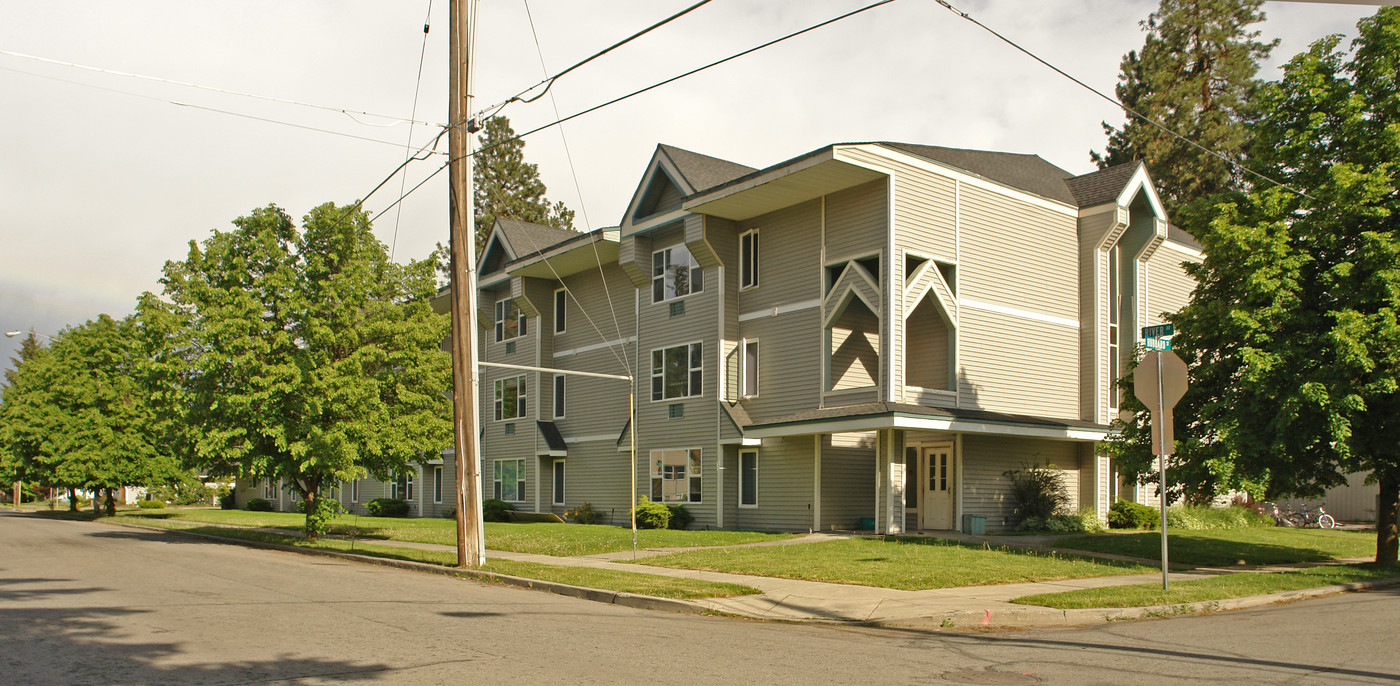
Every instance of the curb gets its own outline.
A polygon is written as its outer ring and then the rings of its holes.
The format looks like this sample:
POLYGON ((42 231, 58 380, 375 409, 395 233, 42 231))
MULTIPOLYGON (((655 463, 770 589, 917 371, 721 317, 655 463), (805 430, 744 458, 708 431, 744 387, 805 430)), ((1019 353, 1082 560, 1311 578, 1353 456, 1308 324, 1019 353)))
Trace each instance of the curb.
POLYGON ((546 592, 596 602, 646 610, 688 614, 704 614, 714 612, 709 608, 689 601, 584 587, 478 570, 445 567, 425 563, 372 556, 334 550, 326 550, 231 538, 180 530, 146 526, 124 522, 99 522, 107 525, 193 537, 221 543, 301 554, 325 557, 452 577, 463 578, 546 592))

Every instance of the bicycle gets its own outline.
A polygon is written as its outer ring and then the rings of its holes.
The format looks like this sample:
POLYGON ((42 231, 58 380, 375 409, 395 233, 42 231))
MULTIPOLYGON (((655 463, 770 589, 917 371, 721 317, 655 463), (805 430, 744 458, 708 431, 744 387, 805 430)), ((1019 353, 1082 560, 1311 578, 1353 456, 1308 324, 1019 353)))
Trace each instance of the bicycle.
POLYGON ((1264 503, 1265 506, 1268 506, 1272 509, 1265 512, 1273 518, 1276 526, 1287 527, 1292 527, 1297 525, 1289 518, 1293 513, 1286 513, 1282 512, 1276 503, 1264 503))
POLYGON ((1336 525, 1335 519, 1330 515, 1325 512, 1324 505, 1319 505, 1315 511, 1310 512, 1306 504, 1303 504, 1301 513, 1294 513, 1289 516, 1295 517, 1296 526, 1303 527, 1310 527, 1314 526, 1324 529, 1334 529, 1336 525))

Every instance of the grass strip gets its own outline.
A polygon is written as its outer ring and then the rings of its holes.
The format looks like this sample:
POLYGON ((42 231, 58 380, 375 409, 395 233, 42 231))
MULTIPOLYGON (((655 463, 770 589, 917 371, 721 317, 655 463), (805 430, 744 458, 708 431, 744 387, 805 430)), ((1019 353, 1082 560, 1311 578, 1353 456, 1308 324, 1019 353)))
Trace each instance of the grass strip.
POLYGON ((884 539, 851 539, 809 544, 691 551, 641 559, 638 564, 909 590, 919 590, 1147 573, 1154 568, 1132 563, 1035 552, 1015 548, 967 545, 938 539, 914 538, 892 538, 884 539))
MULTIPOLYGON (((741 585, 610 570, 507 560, 488 560, 483 571, 598 589, 677 599, 733 597, 761 593, 756 589, 741 585)), ((457 563, 456 552, 419 549, 337 539, 322 539, 313 542, 290 534, 204 525, 180 520, 117 516, 107 521, 132 523, 231 539, 245 540, 307 548, 338 551, 452 567, 457 563)))
MULTIPOLYGON (((484 527, 488 549, 566 557, 625 551, 632 549, 631 529, 616 526, 546 523, 509 523, 487 522, 484 527)), ((440 518, 393 518, 341 515, 332 520, 329 533, 335 535, 456 546, 456 521, 440 518)), ((278 513, 204 509, 172 509, 168 510, 122 512, 123 515, 152 520, 174 520, 301 531, 305 516, 295 513, 278 513)), ((731 545, 792 538, 794 534, 741 531, 703 531, 643 530, 638 532, 638 546, 644 548, 683 548, 731 545)))
MULTIPOLYGON (((1375 532, 1270 527, 1203 531, 1168 531, 1170 561, 1199 566, 1218 566, 1276 564, 1329 561, 1334 559, 1372 556, 1375 551, 1375 532)), ((1156 532, 1121 534, 1117 533, 1076 536, 1058 539, 1053 543, 1054 547, 1093 552, 1110 553, 1160 561, 1160 534, 1156 532)))
POLYGON ((1224 574, 1204 579, 1174 582, 1169 591, 1163 591, 1160 583, 1085 589, 1066 592, 1031 595, 1013 599, 1013 603, 1063 609, 1108 608, 1155 606, 1229 599, 1357 582, 1400 578, 1400 568, 1365 564, 1338 566, 1329 565, 1294 571, 1263 573, 1244 572, 1224 574))

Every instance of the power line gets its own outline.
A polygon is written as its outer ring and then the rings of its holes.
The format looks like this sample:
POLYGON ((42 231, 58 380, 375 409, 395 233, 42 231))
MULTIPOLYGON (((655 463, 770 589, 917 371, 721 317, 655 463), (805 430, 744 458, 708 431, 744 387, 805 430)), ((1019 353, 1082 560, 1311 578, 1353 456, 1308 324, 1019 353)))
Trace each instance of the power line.
POLYGON ((35 61, 111 75, 186 87, 225 94, 318 109, 340 113, 363 125, 372 126, 390 126, 403 123, 436 127, 442 127, 441 123, 418 121, 412 117, 407 119, 364 111, 355 110, 238 91, 175 80, 91 66, 0 49, 0 54, 35 61), (373 124, 355 119, 354 114, 392 120, 385 124, 373 124))
MULTIPOLYGON (((410 119, 416 118, 416 112, 422 80, 422 74, 430 25, 432 0, 429 0, 423 26, 423 36, 412 104, 410 119)), ((400 210, 396 212, 394 230, 390 248, 390 260, 392 261, 395 252, 397 236, 400 224, 401 214, 401 204, 404 194, 404 188, 407 179, 406 175, 401 178, 400 196, 399 203, 400 210)), ((405 145, 405 159, 411 156, 411 147, 413 135, 413 130, 410 126, 405 145)))
POLYGON ((1101 98, 1113 104, 1127 113, 1185 143, 1222 161, 1234 169, 1254 176, 1302 197, 1317 201, 1314 197, 1252 169, 1190 139, 1161 123, 1139 112, 1111 96, 1087 84, 1013 41, 950 4, 949 0, 933 0, 956 15, 973 23, 1005 43, 1101 98))

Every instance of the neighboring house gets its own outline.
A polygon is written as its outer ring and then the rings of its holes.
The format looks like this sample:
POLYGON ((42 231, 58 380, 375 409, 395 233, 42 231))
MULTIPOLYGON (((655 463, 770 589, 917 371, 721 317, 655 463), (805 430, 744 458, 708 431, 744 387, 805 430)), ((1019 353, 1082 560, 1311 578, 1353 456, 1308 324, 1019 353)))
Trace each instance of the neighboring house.
MULTIPOLYGON (((490 363, 634 376, 636 426, 628 424, 628 381, 491 367, 481 368, 482 491, 525 510, 562 512, 588 501, 612 523, 627 522, 633 481, 639 494, 690 509, 697 527, 799 530, 874 528, 879 531, 962 529, 965 515, 982 516, 989 531, 1014 526, 1007 470, 1053 463, 1071 485, 1073 506, 1105 514, 1115 496, 1147 501, 1149 495, 1122 483, 1108 457, 1096 451, 1119 407, 1115 379, 1124 372, 1144 326, 1185 304, 1194 285, 1181 263, 1201 260, 1200 246, 1169 223, 1144 166, 1132 163, 1077 177, 1035 156, 894 143, 835 144, 761 170, 659 145, 618 227, 581 234, 505 220, 498 222, 480 259, 481 360, 490 363), (635 434, 638 471, 631 473, 629 451, 635 434)), ((451 493, 451 450, 446 452, 444 492, 451 493)), ((371 482, 359 483, 358 503, 368 502, 371 482)))

